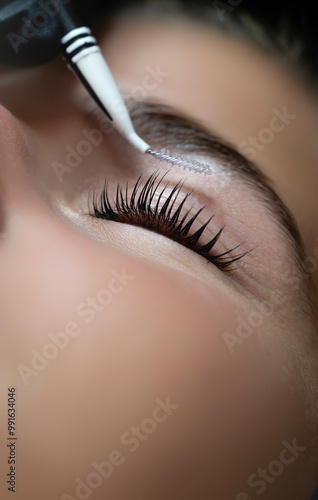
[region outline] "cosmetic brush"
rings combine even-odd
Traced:
[[[29,67],[45,64],[55,57],[62,50],[65,60],[99,107],[107,116],[117,130],[136,148],[143,153],[147,153],[160,162],[164,161],[168,164],[199,173],[212,174],[211,168],[207,165],[181,157],[174,156],[168,151],[154,151],[135,131],[126,106],[115,81],[95,38],[90,29],[80,23],[70,5],[63,5],[51,4],[42,2],[40,7],[44,10],[39,13],[38,0],[28,0],[28,6],[26,10],[25,0],[17,0],[8,3],[0,11],[0,33],[9,33],[6,37],[0,37],[0,61],[14,66]],[[40,17],[47,19],[43,28],[35,27],[29,40],[25,38],[25,25],[32,25],[32,21]]]
[[[153,156],[154,159],[172,166],[176,166],[184,169],[182,170],[187,170],[206,175],[211,175],[213,172],[212,168],[208,165],[204,163],[193,160],[190,161],[189,158],[182,156],[175,156],[167,150],[156,151],[149,149],[145,152]]]
[[[111,72],[96,41],[88,27],[79,27],[72,30],[61,38],[61,43],[63,48],[64,56],[70,67],[88,91],[94,100],[105,113],[114,126],[130,143],[143,153],[148,151],[150,147],[143,139],[139,137],[134,128],[126,106]]]
[[[133,127],[128,111],[113,77],[99,48],[96,43],[96,39],[92,37],[90,29],[86,27],[81,27],[73,30],[63,37],[61,41],[64,48],[64,55],[70,66],[102,110],[104,111],[117,130],[122,133],[130,143],[143,153],[147,153],[153,156],[157,160],[166,162],[173,166],[177,166],[183,169],[205,174],[213,173],[210,167],[196,161],[190,161],[182,157],[177,158],[170,154],[169,151],[158,151],[152,150],[146,142],[138,136]]]
[[[47,63],[62,51],[67,63],[98,105],[104,112],[117,130],[134,146],[144,154],[150,148],[149,144],[142,140],[135,131],[126,106],[104,57],[90,29],[82,24],[78,19],[70,4],[76,5],[76,1],[63,5],[56,1],[54,5],[41,2],[39,11],[39,0],[16,0],[10,2],[6,1],[4,6],[0,6],[0,43],[0,59],[14,66],[30,67]],[[31,39],[26,39],[26,28],[29,24],[33,29]],[[35,20],[40,22],[33,26]],[[8,34],[5,38],[1,33]]]

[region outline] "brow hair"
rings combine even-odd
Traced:
[[[164,142],[166,149],[177,147],[180,152],[196,153],[210,156],[218,161],[258,194],[260,202],[268,208],[269,212],[285,242],[290,258],[294,265],[301,284],[301,293],[304,300],[312,312],[314,305],[312,298],[314,288],[312,277],[305,269],[304,264],[306,256],[304,246],[301,235],[293,215],[289,209],[278,195],[271,181],[256,164],[249,160],[235,149],[236,148],[219,136],[204,128],[191,117],[187,117],[173,107],[154,102],[138,101],[128,99],[127,104],[137,131],[141,136],[145,138],[155,147],[161,147]]]

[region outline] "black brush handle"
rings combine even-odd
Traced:
[[[0,64],[19,67],[28,67],[42,65],[49,62],[59,54],[61,50],[61,38],[68,32],[81,25],[73,9],[71,0],[0,0]]]

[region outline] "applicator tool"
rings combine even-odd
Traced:
[[[181,156],[175,156],[167,150],[157,151],[151,150],[153,149],[149,149],[145,152],[151,155],[160,162],[164,162],[172,166],[176,166],[184,169],[182,170],[187,170],[206,175],[210,175],[214,172],[209,165],[193,160],[190,161],[189,158]]]
[[[66,6],[54,0],[44,2],[40,0],[2,0],[0,8],[0,61],[13,66],[25,67],[45,64],[62,52],[67,63],[98,105],[104,112],[117,130],[134,146],[144,154],[151,147],[138,136],[135,131],[126,106],[104,57],[90,29],[82,24],[77,18],[68,1]],[[4,32],[8,36],[3,36]]]
[[[71,7],[71,1],[63,3],[56,0],[0,0],[0,62],[13,66],[28,67],[46,64],[62,51],[69,67],[75,74],[97,104],[107,116],[117,130],[136,148],[141,152],[150,154],[155,159],[168,164],[199,173],[212,174],[211,168],[207,165],[181,157],[174,156],[168,151],[154,151],[135,131],[126,106],[110,70],[91,30],[80,22]]]

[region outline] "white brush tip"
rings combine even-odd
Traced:
[[[148,144],[142,139],[138,136],[136,132],[134,132],[127,137],[127,138],[129,142],[133,145],[140,151],[143,153],[145,153],[150,149],[150,145]]]

